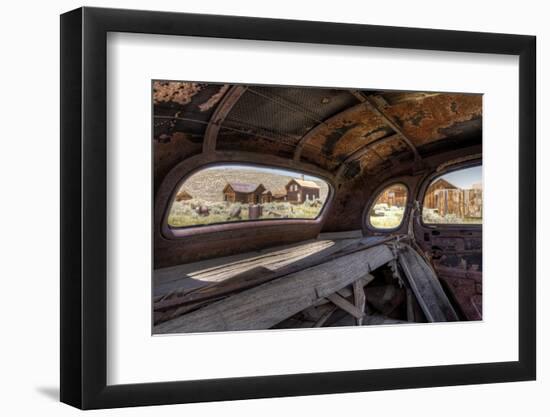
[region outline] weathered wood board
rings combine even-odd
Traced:
[[[387,246],[382,244],[352,253],[274,280],[236,294],[192,312],[155,326],[154,333],[178,333],[267,329],[316,303],[319,299],[324,298],[351,284],[373,270],[393,260],[393,253]]]
[[[223,281],[252,269],[260,267],[274,271],[303,259],[321,259],[360,241],[358,238],[335,240],[326,239],[320,240],[313,240],[296,244],[237,255],[166,268],[154,270],[154,296],[159,297],[180,289],[188,291],[206,286],[210,284]]]
[[[398,251],[398,260],[401,267],[421,308],[429,322],[436,322],[459,321],[458,316],[451,304],[434,272],[422,257],[408,245],[400,244]]]
[[[344,242],[336,242],[326,250],[316,251],[305,257],[292,257],[292,262],[288,264],[288,258],[283,265],[276,268],[272,265],[258,265],[253,258],[251,264],[256,266],[249,268],[250,264],[246,264],[238,269],[239,273],[230,275],[238,271],[228,266],[229,273],[220,268],[222,273],[227,277],[221,281],[208,282],[201,287],[186,291],[179,286],[163,296],[155,296],[154,311],[164,311],[187,304],[203,301],[246,289],[295,272],[326,262],[331,259],[378,244],[379,239],[366,238],[342,244]]]

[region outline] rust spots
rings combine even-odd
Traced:
[[[326,136],[325,141],[322,147],[322,150],[325,155],[332,155],[336,146],[339,142],[342,137],[349,131],[357,127],[358,123],[352,123],[354,124],[345,125],[341,127],[334,129],[330,134]]]
[[[367,143],[377,138],[387,135],[389,129],[383,122],[379,116],[373,113],[364,105],[357,105],[333,117],[320,126],[308,137],[302,154],[303,158],[329,169],[333,169],[340,163],[350,154]],[[322,164],[328,162],[328,164]]]
[[[204,112],[211,109],[212,108],[218,103],[225,94],[229,88],[230,87],[228,84],[224,84],[226,85],[221,86],[218,92],[213,95],[205,102],[199,105],[198,107],[201,112]]]
[[[404,143],[403,141],[398,138],[396,139],[373,146],[372,151],[376,153],[381,157],[378,159],[387,159],[393,156],[402,152],[408,151],[408,147]]]
[[[473,128],[480,128],[482,108],[482,95],[450,94],[439,94],[425,97],[421,100],[400,101],[386,109],[387,113],[398,121],[405,135],[418,146],[442,139],[451,135],[459,135]]]
[[[383,162],[379,156],[374,152],[369,152],[367,153],[361,157],[360,162],[361,170],[364,171],[369,171],[371,170],[378,165]]]
[[[440,95],[442,93],[417,92],[383,92],[382,97],[387,104],[392,105],[407,102],[411,102],[423,100],[426,98]]]
[[[182,82],[160,81],[155,81],[153,84],[153,99],[155,104],[173,102],[182,105],[186,105],[190,103],[192,98],[202,90],[203,86],[202,84],[193,82]]]
[[[414,126],[419,127],[421,122],[425,116],[425,113],[422,111],[418,111],[410,120],[411,122]]]
[[[361,164],[359,160],[353,160],[346,164],[346,166],[345,170],[343,174],[344,178],[350,179],[360,174],[361,170]]]
[[[453,113],[457,113],[458,111],[458,103],[457,105],[456,101],[452,101],[450,106],[451,110]]]

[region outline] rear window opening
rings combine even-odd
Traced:
[[[425,193],[422,212],[422,219],[425,224],[446,224],[469,225],[481,225],[483,218],[483,198],[482,165],[456,170],[435,178],[430,184]]]
[[[268,220],[285,220],[294,219],[313,220],[319,217],[325,206],[330,193],[330,187],[324,180],[304,173],[271,167],[230,164],[220,164],[199,170],[184,180],[177,191],[169,209],[167,223],[172,228],[192,227],[237,222]]]
[[[402,223],[408,198],[408,188],[403,184],[397,183],[384,188],[379,194],[369,210],[368,219],[369,224],[372,228],[380,230],[392,230],[398,228]]]

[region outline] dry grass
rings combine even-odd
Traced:
[[[461,217],[454,214],[448,214],[444,216],[440,216],[435,210],[431,209],[424,208],[422,212],[422,218],[424,223],[429,224],[482,224],[482,218]]]
[[[173,227],[183,227],[224,223],[250,220],[248,213],[248,204],[218,202],[214,203],[195,199],[187,201],[174,202],[168,218],[168,224]],[[263,214],[258,220],[269,219],[313,219],[318,216],[322,208],[322,204],[315,205],[310,202],[306,202],[303,204],[291,204],[287,202],[262,203]],[[199,215],[196,208],[200,206],[208,207],[208,215]],[[230,217],[230,213],[239,207],[241,208],[239,217]]]

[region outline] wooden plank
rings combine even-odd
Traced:
[[[459,321],[458,316],[445,293],[437,277],[432,269],[418,253],[408,245],[404,244],[400,244],[398,251],[398,260],[403,270],[411,288],[426,318],[430,322],[436,322]]]
[[[276,271],[272,271],[264,267],[257,267],[252,270],[247,270],[239,275],[230,278],[220,283],[216,283],[185,294],[181,297],[168,300],[162,300],[154,305],[155,310],[164,310],[186,304],[226,295],[256,286],[272,280],[313,266],[318,265],[349,253],[364,250],[378,243],[369,239],[361,239],[353,244],[337,251],[331,254],[321,253],[317,253],[295,262],[280,268]]]
[[[406,292],[407,320],[409,322],[415,322],[415,317],[413,301],[413,294],[411,289],[410,288],[406,288]]]
[[[361,229],[354,230],[339,232],[332,232],[320,233],[318,239],[324,240],[329,239],[333,240],[346,239],[359,239],[363,237],[363,233]]]
[[[333,306],[322,315],[317,322],[315,322],[314,326],[315,328],[322,327],[332,315],[337,308],[334,306]]]
[[[160,324],[154,327],[154,333],[175,333],[267,329],[314,304],[319,299],[330,295],[363,277],[369,272],[393,260],[393,252],[385,245],[377,245],[286,276],[238,293],[185,315]]]
[[[360,280],[353,282],[353,287],[354,301],[356,308],[360,311],[364,313],[365,312],[366,300],[365,292],[363,288],[363,285]],[[362,326],[363,316],[356,318],[357,325]]]
[[[352,289],[348,286],[337,291],[337,294],[344,298],[348,298],[352,296],[354,294],[353,293]],[[374,280],[375,277],[371,274],[367,274],[356,282],[360,283],[363,287],[367,286],[370,282]],[[316,302],[314,306],[320,306],[331,302],[327,298],[323,298]]]
[[[314,240],[291,245],[287,245],[256,252],[252,252],[172,267],[154,270],[154,296],[165,295],[177,289],[182,289],[187,291],[194,290],[228,279],[258,267],[263,267],[274,271],[304,259],[322,259],[340,251],[351,245],[359,243],[360,239],[327,240]]]
[[[332,294],[326,297],[333,303],[343,310],[347,312],[353,316],[358,320],[364,316],[364,312],[360,310],[355,306],[345,299],[337,294]]]
[[[363,326],[380,325],[402,324],[406,324],[410,322],[390,318],[386,316],[379,314],[366,314],[363,318]],[[355,318],[349,315],[346,315],[337,321],[331,324],[327,327],[337,327],[352,326],[356,325]]]

